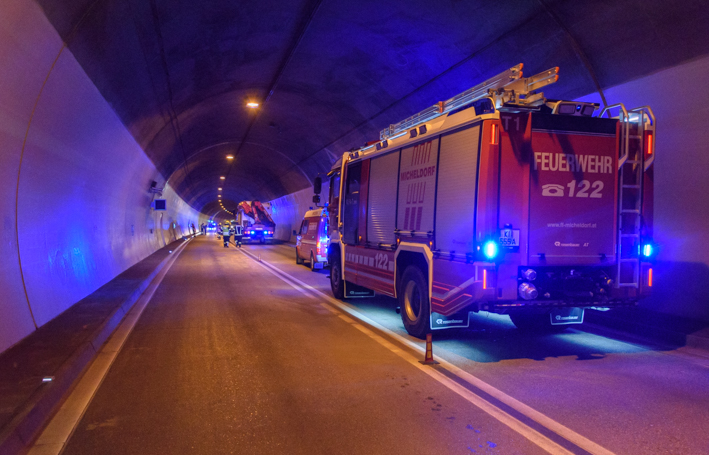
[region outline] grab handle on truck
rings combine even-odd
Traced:
[[[622,103],[619,103],[604,107],[598,117],[601,118],[608,112],[608,118],[617,118],[621,124],[621,151],[618,166],[619,170],[627,160],[629,155],[629,118],[628,113],[625,107]],[[611,110],[616,108],[618,108],[618,117],[611,116]]]
[[[654,161],[655,157],[655,143],[654,139],[655,125],[656,120],[654,114],[649,106],[641,106],[631,110],[630,113],[635,113],[642,114],[641,121],[644,121],[644,117],[649,118],[649,124],[642,129],[647,133],[649,133],[642,141],[651,141],[647,146],[647,155],[644,159],[644,171],[647,171]]]

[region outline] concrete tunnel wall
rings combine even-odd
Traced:
[[[628,109],[649,104],[657,118],[656,155],[654,174],[654,238],[659,247],[655,269],[653,295],[640,303],[641,307],[657,311],[709,322],[709,243],[706,238],[709,233],[709,201],[706,188],[709,176],[709,130],[707,126],[709,117],[709,55],[605,90],[608,104],[623,102]],[[582,98],[589,101],[601,102],[597,93]]]
[[[11,0],[0,3],[0,157],[0,212],[3,222],[0,252],[0,353],[5,350],[131,266],[164,245],[189,232],[189,223],[199,224],[207,218],[190,207],[167,185],[162,196],[167,200],[168,210],[154,213],[149,206],[154,196],[148,191],[151,180],[164,180],[73,57],[34,1]]]
[[[309,187],[271,201],[272,217],[276,225],[274,238],[293,243],[296,241],[296,236],[291,232],[294,230],[298,231],[306,211],[316,207],[316,204],[312,202],[313,194],[313,188]],[[329,183],[325,177],[323,179],[320,205],[324,205],[328,199]]]

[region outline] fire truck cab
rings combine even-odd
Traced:
[[[558,80],[558,67],[524,79],[521,64],[382,131],[378,142],[346,153],[331,167],[329,200],[331,245],[328,250],[332,293],[339,298],[362,297],[376,292],[398,298],[403,324],[411,335],[421,337],[432,330],[469,326],[469,312],[483,311],[509,315],[518,328],[550,329],[583,322],[584,309],[604,309],[634,304],[652,288],[652,201],[655,119],[649,107],[627,110],[622,104],[607,106],[594,117],[598,104],[547,99],[537,90]]]

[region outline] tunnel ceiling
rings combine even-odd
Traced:
[[[378,138],[379,130],[426,107],[454,95],[511,66],[523,61],[526,76],[559,65],[561,81],[545,90],[549,98],[575,98],[709,53],[709,11],[704,0],[688,0],[679,4],[667,1],[565,0],[464,1],[272,0],[247,1],[181,0],[38,0],[47,16],[93,82],[162,174],[187,202],[208,214],[218,211],[217,187],[223,187],[225,205],[233,209],[240,200],[268,200],[305,188],[318,173],[326,173],[334,159],[348,149]],[[257,110],[248,109],[245,105],[251,99],[262,104]]]

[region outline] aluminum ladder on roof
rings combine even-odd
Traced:
[[[616,286],[639,288],[640,278],[641,246],[641,232],[643,227],[642,210],[644,186],[644,174],[655,159],[654,142],[655,118],[650,107],[644,106],[627,111],[622,103],[603,108],[599,118],[617,108],[618,115],[610,118],[617,118],[620,123],[620,155],[618,164],[619,172],[617,260]]]
[[[406,132],[410,129],[433,119],[486,97],[491,98],[497,108],[506,103],[514,104],[520,106],[531,106],[538,105],[544,102],[543,93],[537,93],[536,90],[558,81],[558,66],[527,78],[523,78],[523,64],[521,63],[449,99],[438,103],[380,131],[380,140],[383,141]]]

